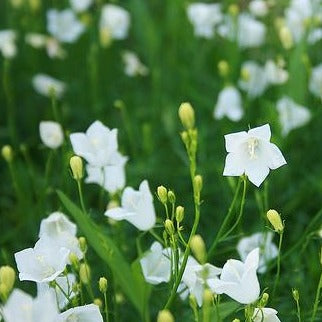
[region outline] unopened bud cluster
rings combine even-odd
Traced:
[[[271,210],[273,209],[269,210],[268,210],[267,214],[267,218],[273,227],[276,232],[281,233],[284,231],[284,225],[281,219],[281,217],[279,213],[275,210]]]

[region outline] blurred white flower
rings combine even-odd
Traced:
[[[56,322],[70,322],[74,321],[87,322],[103,322],[103,318],[102,317],[98,306],[94,304],[90,304],[88,305],[80,306],[71,308],[64,312],[60,314]]]
[[[124,71],[127,76],[132,77],[139,75],[141,76],[145,76],[147,75],[149,71],[147,67],[140,61],[138,57],[134,52],[126,51],[122,54],[122,58],[125,65]]]
[[[64,136],[62,128],[60,124],[56,122],[50,121],[41,121],[39,125],[40,138],[44,145],[52,149],[56,149],[62,145],[64,140]]]
[[[239,86],[242,90],[246,91],[250,98],[255,98],[261,96],[266,89],[268,84],[267,85],[267,80],[265,76],[265,72],[264,68],[260,66],[260,65],[253,61],[247,61],[242,64],[241,72],[243,76],[239,81]]]
[[[62,82],[50,76],[43,74],[38,74],[33,77],[32,82],[34,88],[36,92],[42,95],[49,97],[55,96],[57,98],[61,98],[65,91],[66,85]]]
[[[47,238],[40,238],[37,242],[33,248],[25,249],[19,252],[15,253],[15,258],[17,265],[19,273],[19,279],[22,281],[26,280],[38,282],[49,282],[55,280],[65,269],[70,251],[66,248],[54,245],[54,244],[49,242]]]
[[[225,116],[232,121],[239,121],[242,117],[244,113],[242,106],[242,101],[241,96],[239,92],[235,87],[231,86],[227,86],[219,93],[217,102],[215,106],[214,113],[214,117],[217,119],[221,119]]]
[[[282,135],[285,136],[292,130],[299,127],[303,126],[309,122],[311,118],[311,112],[305,107],[298,104],[293,101],[290,97],[285,96],[278,100],[277,104],[277,108],[279,115],[279,119],[282,129]]]
[[[222,37],[231,41],[233,41],[236,39],[237,29],[237,24],[235,19],[230,15],[227,15],[227,14],[223,16],[223,18],[222,22],[218,25],[217,29],[217,33]]]
[[[73,149],[75,154],[80,156],[84,158],[91,166],[99,167],[103,167],[109,165],[113,165],[112,161],[115,159],[115,154],[117,154],[118,145],[117,140],[117,129],[110,130],[109,128],[105,126],[99,121],[94,121],[90,126],[85,133],[74,133],[70,134],[70,138]]]
[[[252,319],[252,321],[257,322],[281,322],[277,315],[278,312],[274,309],[270,308],[255,308],[254,313]]]
[[[312,45],[321,40],[322,38],[322,28],[313,28],[315,29],[311,30],[308,36],[308,42],[311,46]]]
[[[199,37],[208,38],[212,38],[215,30],[215,26],[220,23],[223,17],[221,10],[221,6],[218,4],[210,4],[198,2],[199,3],[193,3],[188,5],[187,10],[187,15],[190,22],[194,28],[194,34]]]
[[[15,31],[11,30],[1,30],[0,33],[0,51],[4,57],[10,59],[15,57],[17,53],[16,40],[17,36]]]
[[[226,158],[223,176],[240,176],[243,174],[247,175],[250,181],[255,185],[259,187],[264,180],[268,176],[270,169],[276,169],[287,163],[286,162],[281,152],[275,144],[270,143],[271,133],[270,126],[267,124],[251,129],[248,132],[244,131],[225,135],[225,143],[228,154]]]
[[[125,166],[128,159],[127,157],[121,155],[120,153],[116,152],[113,157],[110,161],[111,164],[104,167],[99,167],[88,165],[86,166],[87,176],[85,180],[86,183],[95,183],[103,187],[107,191],[112,194],[124,188],[125,184]]]
[[[256,248],[259,248],[259,264],[258,273],[265,273],[267,268],[267,263],[271,260],[277,257],[278,253],[278,249],[276,245],[272,241],[274,235],[271,231],[267,233],[256,233],[248,237],[245,237],[240,240],[237,245],[237,250],[240,256],[242,261],[245,261],[249,253]]]
[[[322,64],[318,64],[320,65],[313,67],[312,70],[309,82],[309,89],[312,94],[319,98],[321,98],[322,96]]]
[[[259,255],[259,250],[260,249],[256,248],[249,254],[244,262],[238,260],[230,259],[224,265],[219,279],[214,279],[212,283],[212,287],[217,294],[221,294],[223,293],[227,295],[236,301],[242,304],[248,304],[252,303],[257,300],[260,294],[260,288],[258,280],[256,273],[258,267]]]
[[[93,0],[69,0],[71,8],[76,12],[78,13],[86,11],[92,4],[93,2]]]
[[[50,9],[47,13],[47,29],[50,34],[57,39],[62,42],[69,43],[73,43],[78,40],[78,39],[85,30],[85,26],[81,22],[77,20],[75,13],[70,9],[66,9],[62,11],[59,11],[55,9]]]
[[[28,294],[18,289],[14,289],[7,301],[3,307],[3,317],[6,322],[55,322],[58,315],[58,311],[56,303],[55,297],[52,293],[48,292],[42,294],[34,299]]]
[[[156,219],[155,211],[153,203],[153,197],[150,191],[148,183],[145,179],[140,185],[139,191],[135,190],[130,187],[126,187],[123,192],[121,203],[121,207],[109,209],[105,212],[105,215],[115,220],[126,220],[140,230],[145,231],[151,229],[155,225]]]
[[[266,16],[267,15],[269,10],[267,2],[264,0],[252,0],[249,4],[249,9],[251,13],[255,16],[260,17]]]
[[[246,13],[239,14],[238,20],[237,37],[238,43],[241,48],[247,48],[258,47],[262,45],[265,41],[266,30],[266,26],[261,22],[255,19],[250,15]]]
[[[140,259],[140,263],[145,280],[149,283],[155,285],[164,282],[169,282],[170,278],[171,270],[171,249],[169,248],[163,249],[162,245],[158,242],[154,242],[151,247],[149,251]]]
[[[276,85],[283,84],[287,81],[289,76],[288,71],[285,70],[280,67],[272,60],[268,60],[265,64],[264,69],[266,78],[268,83],[271,84]]]
[[[127,38],[128,34],[128,30],[130,25],[130,15],[128,11],[121,7],[113,4],[105,4],[102,8],[100,20],[99,25],[99,29],[107,32],[113,40],[114,39],[121,40]]]

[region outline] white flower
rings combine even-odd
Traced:
[[[243,116],[242,101],[241,96],[239,92],[235,87],[231,86],[227,86],[219,93],[217,102],[214,111],[214,117],[217,119],[221,119],[226,116],[226,117],[235,122],[240,120]]]
[[[267,15],[268,11],[268,5],[266,1],[262,0],[252,0],[249,4],[249,9],[251,13],[255,16],[262,17]]]
[[[270,60],[268,60],[265,65],[264,67],[266,79],[267,79],[268,83],[275,85],[279,84],[283,84],[286,82],[287,82],[289,75],[287,71],[279,67],[274,61]]]
[[[319,98],[321,98],[322,96],[322,64],[319,64],[319,65],[313,68],[312,67],[312,71],[309,83],[309,89],[312,94]]]
[[[36,92],[40,94],[45,96],[50,97],[53,95],[57,98],[61,98],[64,92],[65,92],[66,84],[50,76],[43,74],[38,74],[34,76],[32,80],[33,86]]]
[[[144,231],[152,228],[155,224],[156,218],[155,211],[153,203],[153,198],[149,188],[148,182],[145,180],[140,184],[139,191],[137,191],[130,187],[125,188],[122,196],[121,207],[118,207],[110,209],[105,212],[105,215],[115,220],[126,220],[132,224],[137,228]]]
[[[92,4],[93,2],[93,0],[69,0],[70,4],[70,5],[75,12],[77,12],[77,13],[86,11]]]
[[[321,40],[322,38],[322,28],[315,28],[309,33],[308,38],[307,40],[310,45],[312,45]]]
[[[252,251],[246,258],[245,263],[238,260],[230,259],[226,262],[223,268],[219,279],[215,279],[212,284],[214,291],[218,294],[224,293],[236,301],[242,304],[248,304],[252,303],[258,299],[260,292],[260,288],[257,276],[256,271],[258,267],[259,255],[259,249],[257,248]]]
[[[277,316],[277,312],[278,313],[275,309],[269,308],[255,308],[254,313],[252,319],[252,321],[257,322],[280,322],[280,320]]]
[[[250,98],[255,98],[261,96],[266,89],[267,87],[267,80],[265,76],[265,72],[263,68],[255,62],[251,61],[248,61],[242,64],[242,73],[246,74],[246,78],[240,79],[239,82],[239,87],[243,90],[247,92]]]
[[[57,322],[71,322],[75,321],[84,322],[103,322],[103,318],[102,317],[99,309],[97,305],[93,304],[89,304],[89,305],[80,306],[72,308],[60,314],[57,320]]]
[[[107,4],[102,7],[102,10],[99,25],[100,30],[106,30],[113,40],[114,39],[121,40],[127,38],[128,34],[128,30],[130,25],[130,16],[128,11],[119,6],[112,4]]]
[[[223,176],[241,176],[242,174],[246,174],[251,182],[257,186],[260,186],[269,173],[269,169],[276,169],[285,164],[286,162],[281,152],[275,144],[270,143],[271,133],[270,126],[268,124],[251,129],[248,132],[244,131],[225,135],[225,143],[228,154],[226,158]]]
[[[81,34],[85,31],[85,27],[82,23],[78,21],[74,13],[71,9],[66,9],[62,11],[59,11],[55,9],[52,9],[47,11],[47,27],[48,31],[51,35],[57,39],[62,42],[69,43],[73,43],[78,40]]]
[[[214,29],[217,24],[224,18],[221,12],[221,5],[217,4],[197,3],[193,3],[187,6],[187,15],[189,20],[194,28],[194,35],[205,38],[212,38],[214,34]]]
[[[17,36],[15,31],[11,30],[1,30],[0,33],[0,51],[4,57],[10,59],[16,56],[17,50],[16,43],[15,45],[16,38]]]
[[[282,133],[285,137],[291,130],[303,126],[309,122],[311,118],[311,114],[309,110],[305,107],[295,103],[290,97],[285,96],[277,101],[277,108],[279,115],[279,119],[282,129]]]
[[[62,145],[64,140],[64,136],[62,128],[60,124],[56,122],[50,121],[41,121],[39,125],[39,127],[40,137],[43,143],[43,144],[52,149],[56,149]]]
[[[171,270],[171,249],[169,248],[163,249],[162,245],[158,242],[154,242],[151,247],[149,251],[145,254],[143,258],[140,259],[140,263],[145,280],[149,283],[155,285],[164,282],[169,282],[170,278]]]
[[[14,289],[6,303],[3,308],[3,315],[5,322],[55,322],[58,315],[58,311],[55,298],[52,293],[47,292],[38,297],[34,299],[28,294],[18,289]]]
[[[233,41],[236,39],[237,29],[237,24],[235,20],[236,19],[233,19],[231,15],[224,15],[223,17],[223,21],[218,25],[217,29],[217,33],[222,37],[231,41]]]
[[[248,237],[243,238],[238,242],[237,249],[242,261],[244,261],[249,253],[256,248],[259,248],[260,255],[259,260],[259,264],[258,273],[265,273],[267,267],[267,263],[278,255],[278,249],[276,245],[272,242],[273,236],[272,232],[267,233],[256,233]]]
[[[253,18],[252,16],[246,13],[239,14],[238,20],[237,37],[238,43],[241,48],[245,48],[258,47],[263,44],[265,40],[266,30],[266,26],[262,23]]]
[[[125,65],[124,71],[127,76],[132,77],[139,75],[144,76],[148,75],[148,68],[144,65],[142,63],[139,59],[137,55],[134,53],[129,51],[125,51],[122,55],[122,58]]]
[[[19,252],[15,253],[15,258],[17,265],[19,273],[19,278],[21,281],[26,280],[38,282],[49,282],[55,280],[65,269],[70,251],[66,248],[57,246],[49,242],[47,238],[40,238],[37,242],[33,248],[25,249]]]
[[[115,153],[111,161],[111,165],[108,165],[104,167],[97,167],[89,165],[86,166],[87,176],[85,180],[86,183],[95,183],[101,186],[110,193],[114,193],[124,188],[125,184],[125,166],[128,158],[118,153]]]
[[[76,154],[84,158],[91,166],[102,167],[107,165],[111,165],[111,161],[115,158],[115,153],[117,153],[118,146],[117,139],[117,129],[110,130],[109,128],[105,126],[99,121],[94,121],[96,122],[92,123],[85,133],[72,133],[70,136],[71,143],[75,154]]]

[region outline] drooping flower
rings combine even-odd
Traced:
[[[231,86],[227,86],[219,93],[217,102],[214,111],[214,117],[217,119],[221,119],[225,116],[232,121],[238,121],[243,117],[242,101],[241,96],[239,92],[235,87]]]
[[[141,258],[140,263],[145,280],[149,283],[155,285],[164,282],[169,282],[170,278],[171,270],[171,249],[169,248],[163,249],[162,245],[158,242],[154,242],[151,247],[149,251],[145,255],[145,256]]]
[[[272,60],[268,60],[265,64],[264,69],[266,78],[269,84],[277,85],[286,83],[287,82],[289,75],[287,71],[280,67]]]
[[[92,5],[93,1],[94,0],[69,0],[71,8],[77,13],[83,12],[85,11]]]
[[[145,179],[140,185],[139,190],[137,191],[130,187],[126,187],[123,192],[121,203],[121,207],[109,209],[105,212],[105,215],[115,220],[126,220],[140,230],[144,230],[143,231],[151,229],[155,224],[156,218],[155,211],[153,203],[153,197],[150,191],[148,183]]]
[[[275,309],[271,308],[255,308],[254,313],[252,319],[255,322],[281,322],[279,318],[277,317],[277,313],[278,313]]]
[[[5,58],[11,59],[15,57],[17,53],[16,39],[17,37],[15,30],[11,30],[7,29],[9,30],[1,30],[0,33],[0,51]]]
[[[270,126],[267,124],[251,129],[248,132],[244,131],[225,135],[225,143],[228,154],[226,158],[223,176],[241,176],[242,174],[246,174],[252,183],[259,187],[264,180],[268,176],[270,169],[276,169],[287,163],[286,162],[281,152],[276,145],[270,142],[271,134]]]
[[[259,249],[257,248],[250,252],[244,262],[233,259],[229,259],[224,265],[219,279],[214,279],[211,283],[212,287],[217,294],[225,294],[241,304],[248,304],[252,303],[257,300],[260,294],[260,288],[258,280],[256,273],[258,267],[259,259]]]
[[[279,119],[282,129],[282,135],[286,136],[292,130],[303,126],[309,122],[311,118],[311,113],[307,108],[296,103],[289,97],[285,96],[279,99],[276,106],[279,114]]]
[[[57,39],[62,42],[69,43],[73,43],[78,40],[78,39],[85,30],[85,26],[81,22],[77,20],[75,13],[70,9],[66,9],[61,11],[54,9],[50,9],[47,13],[47,29],[50,34]]]
[[[57,322],[69,322],[73,321],[88,322],[103,322],[103,319],[98,306],[94,304],[90,304],[88,305],[80,306],[71,308],[64,312],[60,314],[57,320]]]
[[[149,71],[147,67],[143,64],[135,53],[130,51],[126,51],[122,54],[122,58],[125,66],[124,69],[125,74],[130,77],[141,76],[145,76],[147,75]]]
[[[319,65],[313,68],[312,67],[312,71],[309,82],[309,88],[310,92],[318,98],[321,98],[322,96],[322,64],[319,64]]]
[[[50,121],[41,121],[39,125],[40,138],[44,145],[52,149],[56,149],[62,145],[64,140],[64,136],[62,128],[60,124],[56,122]]]
[[[266,16],[268,12],[269,11],[267,2],[263,0],[252,0],[249,4],[249,9],[251,13],[255,16],[260,17]]]
[[[265,273],[267,266],[268,262],[278,256],[278,249],[276,245],[272,242],[273,236],[272,231],[267,233],[256,233],[248,237],[244,237],[238,242],[237,249],[242,261],[245,261],[249,253],[256,248],[259,248],[259,264],[258,273]]]
[[[32,82],[34,88],[36,92],[44,96],[49,97],[55,96],[57,98],[61,98],[65,91],[66,85],[62,82],[48,75],[42,74],[38,74],[33,77]]]

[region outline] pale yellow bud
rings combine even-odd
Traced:
[[[235,318],[232,322],[240,322],[240,319]]]
[[[180,105],[178,113],[183,126],[188,130],[191,129],[193,129],[195,124],[195,119],[194,110],[190,103],[186,102]]]
[[[108,284],[107,279],[105,277],[101,277],[99,280],[99,288],[100,292],[105,293],[106,293]]]
[[[39,0],[29,0],[29,6],[31,10],[31,11],[36,12],[40,9],[41,5],[41,1]]]
[[[229,14],[233,16],[237,16],[239,12],[239,8],[238,5],[234,4],[230,4],[232,5],[229,5],[228,10]]]
[[[111,44],[112,40],[111,33],[109,29],[107,28],[100,28],[99,33],[99,38],[101,46],[104,48],[108,47]]]
[[[201,236],[197,234],[193,236],[190,243],[190,247],[192,251],[192,252],[198,261],[202,264],[204,264],[206,261],[207,256],[206,251],[206,249],[204,241]]]
[[[79,156],[75,155],[70,158],[70,166],[72,173],[74,179],[77,180],[81,180],[83,177],[83,162],[81,158]]]
[[[250,74],[248,70],[249,69],[243,68],[241,70],[241,76],[242,80],[246,81],[247,82],[248,82],[250,78]]]
[[[221,77],[225,77],[229,74],[230,70],[230,68],[228,62],[224,60],[221,60],[218,64],[218,68],[219,74]]]
[[[269,294],[265,292],[265,294],[264,292],[260,300],[260,304],[259,302],[260,307],[265,307],[268,302],[269,296]]]
[[[78,271],[79,269],[79,260],[76,254],[72,252],[69,255],[69,260],[71,264],[74,269],[74,270]]]
[[[292,288],[292,295],[295,301],[298,302],[300,297],[299,292],[298,290],[294,288],[293,290]]]
[[[194,178],[194,184],[198,193],[200,193],[202,189],[203,184],[203,180],[201,175],[196,175]]]
[[[13,151],[11,146],[10,145],[6,145],[2,147],[1,153],[6,162],[10,163],[13,159]]]
[[[170,219],[166,219],[164,224],[166,232],[170,235],[170,236],[174,234],[175,231],[173,223]]]
[[[83,284],[89,284],[90,282],[91,272],[90,274],[90,269],[88,265],[84,263],[83,262],[80,266],[79,273],[80,279]]]
[[[284,26],[280,28],[279,33],[279,37],[282,44],[285,49],[289,49],[293,47],[294,42],[293,41],[293,37],[289,28],[285,26]]]
[[[176,209],[176,220],[179,224],[180,223],[183,221],[184,217],[184,207],[180,206],[177,206]]]
[[[0,284],[0,296],[2,299],[6,299],[8,296],[9,292],[10,292],[5,284]]]
[[[166,310],[159,311],[157,318],[157,322],[173,322],[175,321],[173,316],[169,310],[165,309]]]
[[[167,197],[168,197],[169,202],[172,204],[174,204],[176,199],[175,195],[173,191],[169,190],[168,193]]]
[[[120,205],[120,203],[116,200],[113,200],[109,201],[109,202],[106,208],[107,208],[107,210],[119,207]]]
[[[86,253],[87,249],[87,242],[85,237],[79,237],[78,241],[79,243],[80,248],[83,253]]]
[[[269,221],[273,227],[276,232],[281,233],[283,232],[284,228],[284,226],[282,222],[280,214],[275,210],[272,210],[272,209],[267,212],[267,217]]]
[[[163,204],[167,203],[167,199],[168,197],[167,193],[167,189],[163,186],[162,185],[157,188],[157,194],[159,198],[159,199]]]
[[[103,303],[101,299],[99,298],[95,298],[93,302],[93,303],[99,307],[101,309],[103,307]]]
[[[15,282],[16,274],[13,268],[9,266],[2,266],[0,269],[0,284],[4,284],[6,287],[8,291],[8,294],[12,289],[13,287]]]
[[[213,294],[210,289],[205,289],[203,296],[203,301],[204,305],[205,305],[209,306],[212,305],[214,297],[213,298]]]

